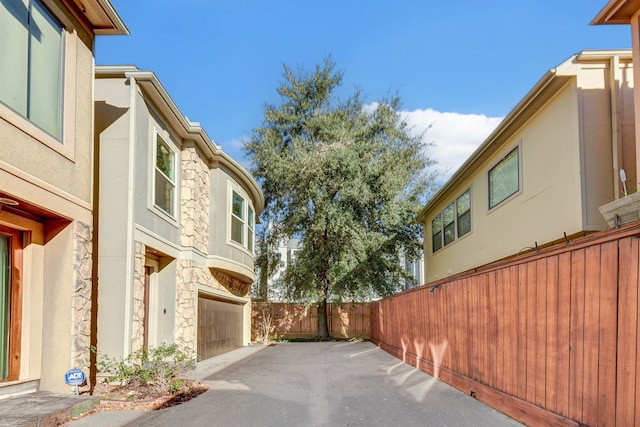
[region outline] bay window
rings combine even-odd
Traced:
[[[254,233],[255,223],[254,212],[248,201],[237,192],[232,190],[231,209],[231,222],[230,237],[232,241],[241,245],[253,253],[254,247]]]
[[[245,243],[244,236],[245,214],[245,200],[237,193],[234,190],[232,193],[232,204],[231,227],[231,239],[236,242],[242,245]]]
[[[163,211],[175,218],[176,206],[175,208],[176,194],[176,154],[158,133],[156,133],[155,157],[154,204]]]

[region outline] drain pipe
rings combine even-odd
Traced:
[[[620,63],[620,59],[618,55],[613,55],[610,59],[609,85],[610,89],[611,117],[611,133],[612,155],[613,183],[614,199],[620,198],[620,189],[623,179],[620,174],[621,166],[623,163],[623,153],[620,145],[621,137],[620,121],[618,117],[620,113],[619,102],[619,95],[621,76]]]

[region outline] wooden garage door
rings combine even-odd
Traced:
[[[198,306],[198,356],[203,360],[229,351],[242,346],[243,324],[243,305],[210,299],[200,296]]]

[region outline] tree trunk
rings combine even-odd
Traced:
[[[264,302],[268,302],[268,266],[260,269],[258,298],[257,301]]]
[[[328,323],[327,303],[329,291],[329,263],[326,259],[322,264],[320,274],[320,295],[318,303],[318,332],[317,337],[322,340],[330,338]],[[325,228],[322,238],[322,248],[326,247],[328,240],[328,228]]]
[[[329,334],[328,321],[328,316],[327,312],[328,306],[326,296],[318,303],[318,332],[317,337],[320,339],[326,339],[330,338]]]
[[[330,338],[329,332],[328,321],[328,312],[327,314],[328,304],[327,304],[329,289],[328,266],[324,265],[323,268],[321,284],[321,288],[320,297],[318,303],[318,329],[317,337],[320,339],[326,339]]]

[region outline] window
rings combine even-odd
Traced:
[[[247,231],[248,237],[248,243],[247,247],[249,251],[253,252],[254,246],[254,214],[253,210],[249,207],[248,208],[248,217],[247,215],[248,223],[248,227]]]
[[[232,197],[232,207],[231,230],[231,239],[239,244],[244,245],[244,235],[245,213],[245,200],[237,193],[233,190]]]
[[[0,4],[0,45],[2,49],[0,60],[0,101],[57,139],[62,140],[62,90],[63,68],[63,30],[61,25],[38,0],[2,0]]]
[[[455,207],[453,203],[443,211],[442,217],[443,215],[444,239],[444,244],[445,246],[451,243],[455,240]]]
[[[471,231],[471,189],[469,188],[464,192],[432,220],[432,252],[436,252],[444,246],[452,243],[457,239],[465,235]]]
[[[231,202],[232,207],[231,212],[231,240],[243,246],[253,253],[254,247],[255,214],[252,208],[247,201],[240,194],[233,190]]]
[[[159,208],[171,216],[175,218],[176,182],[176,154],[157,132],[156,135],[155,178],[154,204]]]
[[[442,239],[442,215],[438,214],[432,222],[432,248],[433,252],[438,251],[443,246]]]
[[[488,180],[489,178],[489,209],[492,209],[516,193],[520,190],[519,155],[519,146],[514,149],[489,171]]]
[[[457,236],[460,237],[466,234],[471,231],[471,210],[470,189],[469,189],[456,199],[456,211],[457,219],[456,217],[457,227]]]

